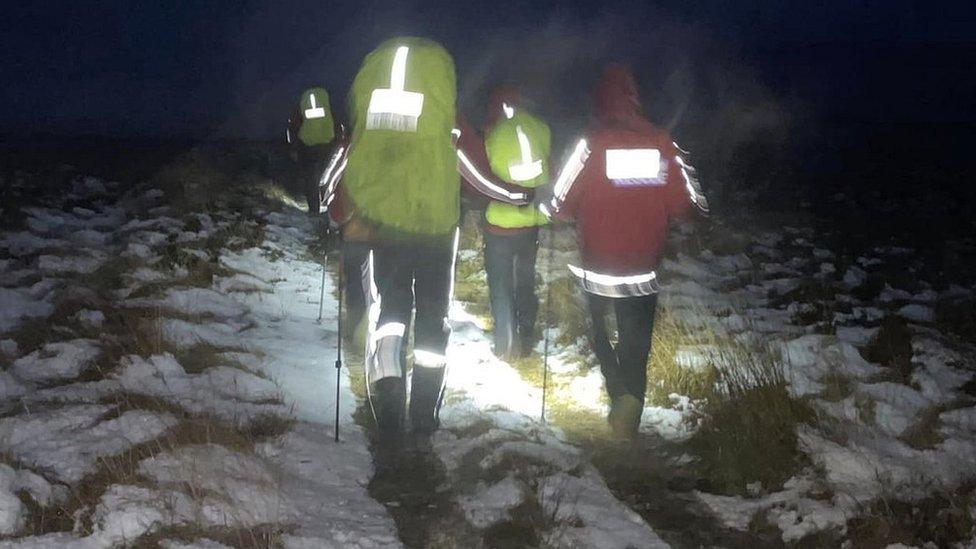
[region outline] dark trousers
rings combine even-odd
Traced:
[[[391,323],[398,323],[409,327],[412,313],[416,309],[414,333],[414,349],[440,355],[445,353],[449,336],[449,331],[446,322],[453,281],[454,255],[454,240],[452,235],[447,238],[438,238],[420,243],[387,243],[373,246],[373,276],[379,300],[378,328]],[[405,365],[400,364],[401,373]]]
[[[535,270],[538,245],[538,228],[533,228],[515,234],[501,235],[485,232],[485,264],[490,296],[490,303],[494,326],[494,353],[503,358],[518,356],[523,349],[519,346],[531,344],[539,306],[535,290]]]
[[[600,363],[609,396],[613,399],[624,394],[630,394],[643,403],[646,391],[647,373],[647,362],[651,347],[652,335],[657,299],[657,294],[636,297],[610,298],[587,293],[588,302],[591,316],[591,343]],[[606,319],[611,307],[616,317],[618,337],[616,348],[611,344],[608,332]]]
[[[310,147],[298,143],[295,147],[296,153],[296,172],[297,184],[305,196],[311,214],[318,214],[320,210],[319,180],[324,171],[329,158],[329,146],[319,145]]]
[[[341,243],[342,273],[344,280],[344,293],[346,312],[346,318],[350,327],[350,334],[358,325],[366,311],[366,295],[369,290],[364,268],[368,258],[370,248],[367,243],[356,241],[349,241],[344,238]]]

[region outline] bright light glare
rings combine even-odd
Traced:
[[[613,180],[651,179],[659,177],[661,165],[661,152],[656,149],[606,149],[606,178]]]
[[[309,98],[311,103],[311,108],[305,109],[304,114],[306,119],[314,119],[323,118],[326,116],[325,109],[322,107],[317,106],[316,98],[314,94],[310,94]]]

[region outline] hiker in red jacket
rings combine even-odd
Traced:
[[[592,322],[591,329],[592,345],[601,365],[611,403],[608,420],[615,436],[633,439],[638,429],[646,391],[646,367],[649,354],[659,285],[655,274],[670,219],[685,215],[693,204],[707,213],[707,203],[698,188],[693,169],[686,162],[666,131],[653,126],[643,115],[634,78],[627,68],[614,64],[607,67],[593,93],[593,111],[586,137],[577,142],[554,184],[551,199],[539,205],[544,212],[560,219],[576,221],[582,266],[568,266],[580,280],[587,297]],[[618,337],[616,348],[610,343],[605,317],[611,308],[617,317]]]

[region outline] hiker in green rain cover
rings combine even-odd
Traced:
[[[330,104],[328,92],[323,87],[313,87],[303,92],[296,109],[289,120],[286,138],[291,148],[290,153],[293,160],[296,164],[295,174],[299,181],[299,185],[306,197],[310,214],[318,214],[321,202],[320,185],[322,176],[335,144],[342,133],[342,128],[334,116]]]
[[[453,58],[440,44],[424,38],[404,38],[387,40],[365,58],[348,96],[351,133],[348,147],[339,148],[326,169],[327,201],[337,189],[344,196],[349,222],[368,243],[371,250],[363,267],[369,326],[366,344],[366,369],[371,407],[382,437],[395,440],[405,429],[408,401],[410,422],[413,432],[426,433],[436,429],[448,358],[446,352],[450,330],[447,314],[452,297],[462,178],[469,189],[492,199],[522,206],[531,202],[532,192],[517,191],[471,160],[475,156],[465,149],[465,138],[456,115],[456,79]],[[410,398],[406,398],[407,344],[412,316],[414,336]]]

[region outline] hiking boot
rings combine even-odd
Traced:
[[[414,366],[411,379],[411,394],[409,410],[410,418],[413,431],[417,433],[431,433],[439,427],[439,419],[438,415],[446,367],[430,367]]]
[[[373,383],[370,392],[370,401],[381,438],[397,437],[403,428],[403,419],[405,403],[405,390],[403,378],[398,377],[385,377]]]
[[[640,400],[632,395],[625,394],[613,399],[608,417],[608,421],[614,438],[626,440],[633,440],[637,436],[643,406]]]

